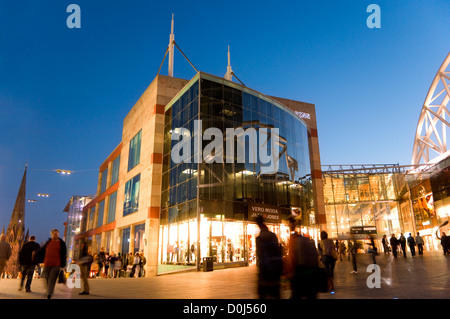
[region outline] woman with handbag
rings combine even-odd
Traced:
[[[325,268],[327,274],[329,290],[334,290],[334,271],[335,265],[337,258],[337,254],[336,249],[334,243],[331,239],[328,239],[328,235],[326,231],[321,231],[320,236],[321,236],[321,240],[319,244],[319,251],[321,256],[321,260]]]

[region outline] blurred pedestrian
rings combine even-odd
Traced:
[[[309,299],[317,299],[319,280],[318,254],[315,243],[312,239],[302,236],[294,237],[293,250],[293,260],[295,264],[295,273],[292,282],[292,299],[300,299],[304,298]]]
[[[51,299],[54,292],[54,288],[62,267],[63,269],[66,265],[66,259],[67,249],[65,243],[59,236],[59,232],[56,228],[51,231],[51,237],[45,244],[42,248],[38,250],[37,255],[37,261],[43,260],[44,266],[44,272],[46,280],[47,288],[47,299]]]
[[[391,238],[390,239],[390,243],[392,251],[394,258],[397,258],[398,248],[399,243],[396,237],[395,238],[395,234],[392,234]]]
[[[7,241],[6,242],[7,236],[3,234],[3,235],[0,236],[0,278],[3,273],[5,269],[6,263],[9,259],[12,253],[11,247]]]
[[[289,236],[288,249],[288,255],[283,257],[283,276],[291,281],[291,289],[292,287],[292,281],[294,276],[295,270],[295,262],[294,258],[295,246],[296,239],[299,235],[296,229],[296,219],[292,216],[288,218],[290,234]]]
[[[342,257],[343,255],[345,260],[346,253],[346,249],[347,249],[345,244],[344,241],[342,241],[338,242],[339,246],[338,247],[340,260],[342,263],[343,259]]]
[[[89,253],[87,244],[85,241],[83,244],[82,242],[82,247],[80,259],[77,262],[80,268],[80,272],[81,280],[83,284],[83,291],[78,295],[89,295],[90,293],[89,283],[88,280],[92,263],[93,263],[93,256]]]
[[[403,234],[402,232],[399,239],[399,241],[402,251],[404,258],[406,258],[406,239]]]
[[[258,271],[258,294],[260,299],[265,299],[266,297],[270,297],[278,299],[280,298],[280,282],[283,265],[282,264],[282,254],[278,239],[274,233],[270,232],[265,224],[262,215],[257,215],[256,222],[260,229],[260,233],[256,240],[256,252]]]
[[[350,242],[349,243],[349,256],[351,253],[352,259],[352,265],[353,269],[351,273],[357,274],[357,255],[359,246],[356,240],[353,238],[354,239]]]
[[[331,239],[328,239],[328,235],[326,231],[321,231],[320,235],[321,239],[319,246],[319,250],[321,257],[322,263],[324,264],[327,274],[328,278],[329,290],[334,290],[334,270],[337,257],[335,245]]]
[[[448,241],[448,239],[445,233],[446,232],[443,232],[441,238],[441,243],[443,250],[443,254],[445,255],[449,254]]]
[[[105,254],[104,267],[105,271],[104,269],[104,274],[105,278],[108,278],[109,276],[110,260],[110,256],[109,252],[106,252]]]
[[[423,249],[424,241],[422,237],[418,231],[417,233],[417,237],[416,235],[415,239],[418,249],[418,253],[419,255],[423,255]]]
[[[413,258],[415,255],[415,248],[416,242],[415,244],[414,236],[413,238],[410,232],[409,235],[409,236],[407,240],[409,248],[410,248],[410,251]]]
[[[136,252],[134,257],[133,262],[132,270],[130,276],[130,277],[134,277],[134,276],[138,277],[139,276],[140,268],[140,259],[139,254],[140,253]]]
[[[118,258],[117,257],[114,252],[113,250],[112,252],[109,256],[109,274],[108,274],[110,278],[114,278],[115,276],[115,263],[116,263]]]
[[[103,269],[106,257],[103,246],[98,253],[97,255],[97,259],[96,261],[98,265],[98,268],[97,277],[102,277]]]
[[[20,292],[23,288],[25,277],[27,278],[26,285],[25,283],[26,292],[31,292],[31,284],[33,277],[35,268],[37,263],[33,260],[34,255],[41,246],[35,242],[35,236],[30,236],[29,241],[25,243],[19,253],[19,263],[21,267],[21,271],[22,277],[21,277],[19,290]]]
[[[377,248],[375,244],[375,235],[371,234],[369,239],[370,241],[368,245],[370,246],[369,248],[369,252],[372,256],[373,265],[374,264],[376,264],[376,255],[378,255]]]
[[[383,249],[385,254],[389,254],[389,247],[387,237],[386,235],[383,235],[382,241]]]
[[[145,271],[146,259],[143,252],[141,251],[139,255],[140,261],[139,259],[139,264],[140,268],[139,277],[145,277]]]

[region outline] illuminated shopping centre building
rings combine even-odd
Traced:
[[[158,74],[124,119],[121,142],[100,166],[97,191],[92,201],[84,207],[80,231],[75,237],[75,259],[82,241],[86,241],[94,254],[102,248],[106,251],[123,254],[143,252],[147,262],[145,269],[149,276],[186,267],[201,269],[204,257],[213,257],[216,268],[252,264],[255,256],[255,236],[260,232],[254,221],[257,214],[263,214],[270,229],[276,233],[282,243],[286,245],[289,234],[287,218],[295,215],[301,231],[317,240],[320,230],[327,230],[333,238],[347,238],[354,232],[385,234],[421,230],[412,226],[415,215],[403,213],[423,204],[433,187],[418,177],[405,168],[397,165],[385,167],[383,172],[374,173],[364,168],[330,168],[322,172],[319,149],[315,109],[313,104],[265,95],[245,86],[231,70],[230,64],[224,78],[198,71],[190,80],[173,77],[173,52],[176,45],[172,31],[169,47],[169,76]],[[435,227],[443,218],[436,216],[429,219],[430,226]],[[419,182],[417,189],[407,182],[412,179]],[[244,160],[238,156],[243,149]],[[423,217],[424,230],[428,220]],[[434,172],[443,171],[434,167]]]

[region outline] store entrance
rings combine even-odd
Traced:
[[[202,269],[205,257],[212,257],[215,270],[216,269],[252,265],[256,265],[256,239],[260,232],[259,228],[255,223],[247,221],[228,220],[224,220],[222,215],[218,215],[213,218],[209,218],[202,216],[200,220],[194,219],[182,222],[162,226],[160,233],[160,244],[159,259],[160,265],[166,265],[160,269],[184,269],[187,267],[197,267],[197,269]],[[289,229],[287,225],[281,224],[267,224],[270,231],[276,234],[280,243],[286,252],[289,235]]]

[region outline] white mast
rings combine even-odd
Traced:
[[[172,14],[171,29],[170,39],[169,46],[169,55],[168,72],[168,76],[173,77],[173,73],[174,57],[174,43],[175,39],[174,32],[174,14]]]
[[[226,79],[231,81],[232,79],[232,74],[233,72],[231,67],[230,58],[230,53],[229,44],[228,47],[228,62],[227,71],[224,77]]]

